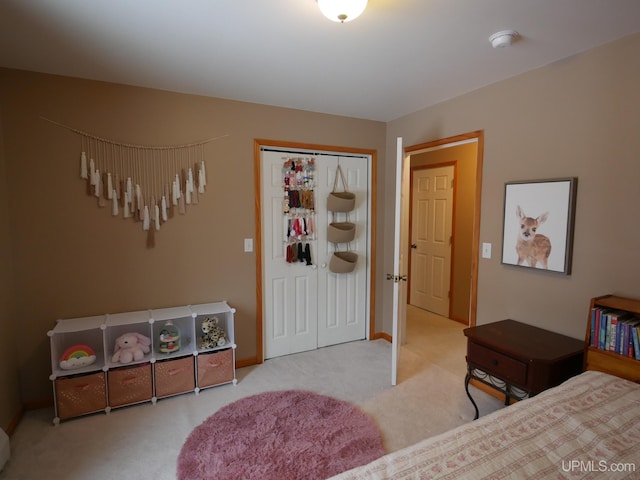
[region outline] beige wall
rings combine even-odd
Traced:
[[[565,60],[475,91],[388,123],[387,157],[392,158],[395,138],[402,135],[406,146],[477,130],[484,130],[485,140],[480,235],[480,241],[493,243],[493,258],[479,260],[478,325],[509,317],[578,338],[584,337],[590,297],[613,293],[640,298],[640,261],[638,209],[640,202],[640,88],[640,35],[635,35]],[[500,261],[505,181],[578,176],[577,205],[572,275],[568,276],[504,265]],[[380,176],[387,182],[386,191],[392,192],[393,166],[389,161]],[[388,307],[385,302],[385,329],[390,329]],[[386,207],[385,216],[389,219],[390,211]]]
[[[411,155],[410,167],[456,162],[456,180],[453,248],[455,253],[453,259],[451,283],[451,308],[449,314],[450,318],[467,323],[469,319],[471,280],[470,274],[472,267],[472,236],[473,232],[476,185],[476,170],[477,142],[473,142]]]
[[[8,194],[15,265],[16,317],[20,338],[19,360],[22,402],[36,402],[51,395],[48,332],[56,319],[214,301],[226,299],[236,310],[237,359],[250,359],[256,355],[256,254],[243,252],[243,238],[255,238],[253,152],[255,138],[378,150],[378,161],[383,163],[386,126],[382,123],[91,81],[10,70],[0,70],[0,103],[3,109]],[[230,135],[205,146],[208,178],[207,193],[183,216],[177,216],[164,225],[155,238],[156,248],[148,249],[139,223],[112,217],[109,208],[98,209],[95,200],[85,195],[85,184],[79,177],[81,138],[70,131],[42,120],[41,116],[117,142],[148,145],[184,144],[224,134]]]
[[[8,205],[7,184],[2,129],[2,106],[0,102],[0,267],[0,330],[4,339],[3,346],[0,350],[0,428],[6,430],[20,410],[20,404],[18,370],[17,323],[14,309],[15,305],[13,298],[13,264],[11,254],[11,244]]]

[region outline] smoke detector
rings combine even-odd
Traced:
[[[500,31],[493,34],[488,38],[493,48],[498,48],[511,46],[511,45],[516,39],[519,35],[517,31],[511,30],[507,30],[503,31]]]

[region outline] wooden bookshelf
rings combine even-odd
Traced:
[[[585,338],[585,370],[594,370],[609,373],[635,382],[640,383],[640,360],[611,351],[597,348],[590,345],[591,341],[591,332],[592,312],[595,307],[606,308],[632,313],[640,319],[640,300],[612,295],[599,296],[591,299]]]

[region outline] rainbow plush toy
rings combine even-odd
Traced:
[[[90,346],[83,344],[77,344],[66,349],[60,359],[60,368],[64,370],[69,370],[79,368],[93,364],[97,358],[94,351]]]

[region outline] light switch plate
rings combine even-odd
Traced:
[[[492,244],[490,243],[483,243],[482,246],[482,258],[490,259],[491,257]]]
[[[244,241],[244,252],[253,252],[253,239],[251,238],[245,238]]]

